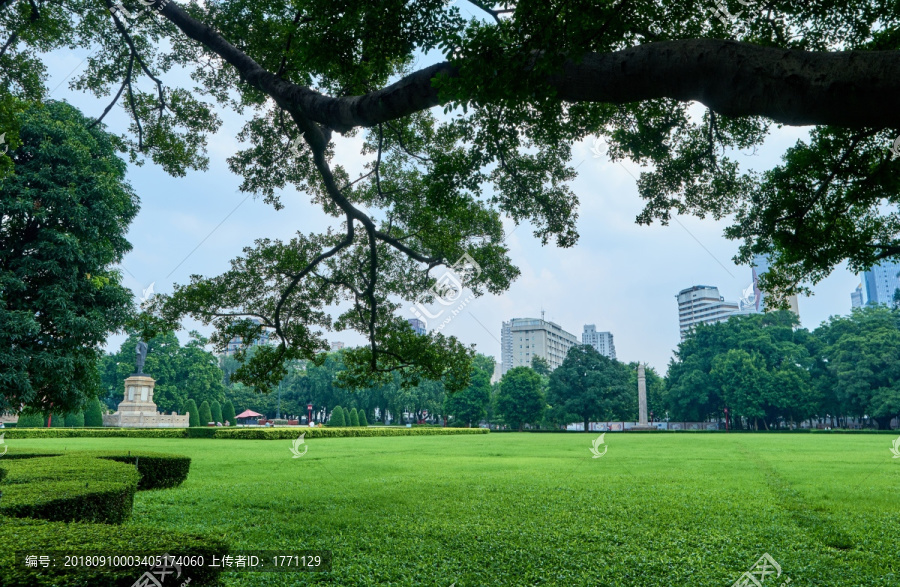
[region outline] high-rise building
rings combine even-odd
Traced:
[[[864,303],[862,283],[860,283],[857,287],[851,294],[851,308],[858,308],[862,307]]]
[[[601,354],[611,359],[616,360],[616,354],[613,337],[612,333],[606,331],[597,333],[595,325],[591,324],[584,326],[582,337],[582,344],[591,346]]]
[[[412,328],[416,333],[416,334],[423,335],[426,333],[426,326],[425,322],[417,318],[409,319],[408,318],[408,322]]]
[[[677,296],[679,316],[679,323],[682,340],[693,326],[700,323],[710,324],[724,321],[739,311],[739,306],[737,302],[725,301],[724,297],[720,296],[718,288],[713,286],[696,285],[680,291]]]
[[[528,318],[515,318],[508,322],[503,322],[501,332],[501,362],[503,375],[511,368],[522,366],[531,366],[532,358],[536,356],[544,358],[552,370],[561,365],[571,347],[579,344],[576,336],[562,329],[559,325],[542,319]]]
[[[863,274],[863,282],[865,290],[865,305],[872,305],[879,304],[884,305],[892,305],[895,290],[900,288],[900,261],[883,261]]]

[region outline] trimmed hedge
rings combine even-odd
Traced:
[[[346,425],[344,417],[343,410],[340,406],[336,406],[332,411],[330,419],[328,421],[327,425],[333,427],[342,427]]]
[[[193,399],[189,399],[185,402],[183,410],[189,415],[189,427],[195,427],[200,426],[199,410],[198,409],[196,403]]]
[[[359,422],[359,426],[363,427],[367,427],[368,423],[365,410],[359,410],[358,415]]]
[[[97,398],[92,398],[88,403],[85,412],[85,426],[90,427],[103,427],[103,421],[102,417],[104,413],[104,410],[99,399]]]
[[[230,400],[225,402],[223,406],[222,413],[222,423],[225,424],[227,423],[232,426],[236,425],[236,413],[233,404]]]
[[[212,421],[219,423],[223,422],[222,417],[223,419],[221,404],[217,400],[213,400],[213,401],[210,405]]]
[[[208,561],[229,552],[228,544],[217,538],[132,526],[113,526],[131,516],[134,492],[139,489],[178,485],[186,477],[190,462],[187,457],[147,452],[88,451],[57,455],[39,452],[7,454],[0,469],[3,494],[0,504],[0,585],[8,587],[92,587],[96,585],[130,587],[149,570],[148,566],[88,568],[62,566],[65,555],[153,555],[202,556]],[[184,568],[178,585],[189,580],[191,587],[218,585],[220,568]],[[26,567],[21,558],[25,553],[55,556],[56,565],[51,567]]]
[[[198,410],[200,426],[207,426],[210,422],[214,422],[211,411],[210,404],[205,399],[200,405]]]
[[[104,523],[121,523],[131,515],[134,495],[140,476],[135,468],[127,465],[79,455],[66,455],[41,458],[18,459],[5,464],[8,473],[3,485],[4,489],[0,507],[0,516],[37,518],[55,521],[86,521]]]
[[[481,428],[414,428],[377,426],[364,428],[311,428],[303,426],[273,428],[256,427],[250,428],[222,427],[184,428],[171,429],[161,428],[130,429],[122,428],[78,429],[11,429],[7,431],[6,439],[81,437],[124,437],[147,438],[226,438],[267,439],[296,438],[300,432],[305,432],[307,438],[393,436],[467,434],[487,434],[490,430]]]
[[[132,587],[149,567],[123,567],[92,570],[85,567],[65,568],[60,566],[61,560],[57,558],[56,566],[31,568],[14,559],[15,551],[33,554],[82,554],[133,555],[166,554],[181,556],[204,556],[205,561],[211,561],[213,554],[220,557],[229,552],[228,545],[220,539],[171,531],[151,527],[107,525],[76,522],[68,523],[29,519],[11,519],[0,517],[0,585],[7,587],[108,587]],[[219,585],[219,569],[200,567],[182,568],[181,576],[173,585],[180,585],[189,578],[191,587]],[[170,581],[176,578],[174,574],[168,577]]]
[[[490,430],[478,428],[454,429],[447,428],[429,429],[401,428],[389,428],[385,427],[375,428],[316,428],[292,427],[290,428],[253,428],[221,429],[217,431],[216,438],[251,439],[267,440],[286,439],[295,439],[301,432],[305,432],[305,438],[377,437],[473,434],[487,434]]]

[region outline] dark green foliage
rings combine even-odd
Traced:
[[[476,425],[487,416],[487,409],[491,400],[491,390],[490,379],[493,373],[494,360],[490,357],[478,354],[473,361],[473,369],[470,384],[464,389],[455,393],[446,395],[444,402],[444,412],[453,417],[452,425],[457,426],[461,425],[468,426]]]
[[[588,431],[588,421],[637,419],[637,387],[630,391],[627,386],[629,379],[628,374],[624,365],[599,353],[591,346],[579,345],[571,348],[561,366],[554,370],[549,379],[548,402],[551,406],[554,420],[560,423],[575,420],[583,422]]]
[[[180,485],[187,477],[190,469],[191,459],[183,455],[136,451],[128,451],[124,453],[120,451],[92,451],[87,453],[91,456],[129,464],[136,465],[140,477],[137,489],[142,490],[171,488]]]
[[[199,410],[199,414],[200,426],[206,426],[212,419],[211,410],[208,402],[204,401],[200,404]]]
[[[365,410],[360,409],[358,412],[359,426],[363,427],[367,427],[368,423]]]
[[[228,544],[219,538],[132,525],[124,526],[75,522],[67,523],[30,519],[0,519],[0,543],[15,545],[16,550],[32,552],[97,553],[176,553],[180,555],[202,555],[207,560],[212,560],[213,555],[220,557],[229,551]],[[5,587],[131,587],[148,567],[106,569],[90,572],[85,566],[77,569],[57,567],[31,569],[23,564],[14,564],[11,556],[0,557],[0,583]],[[197,567],[190,570],[190,587],[219,585],[219,568]]]
[[[84,427],[85,423],[85,417],[84,413],[79,411],[71,414],[66,415],[65,420],[65,427],[72,428],[77,428]]]
[[[355,407],[350,410],[349,417],[349,426],[354,427],[359,427],[360,424],[357,410]]]
[[[223,422],[223,417],[221,404],[217,400],[213,400],[210,406],[211,414],[212,421],[219,423]]]
[[[16,428],[18,429],[25,428],[42,428],[45,424],[41,415],[42,414],[28,411],[21,413],[18,420]]]
[[[43,428],[29,428],[21,429],[17,427],[7,431],[7,438],[86,438],[93,437],[100,438],[107,437],[156,438],[184,438],[189,436],[189,432],[196,430],[206,431],[215,429],[197,428],[158,428],[154,429],[150,428],[145,429],[139,428],[112,428],[108,427],[77,429],[73,428],[53,428],[49,429]]]
[[[222,423],[227,424],[232,426],[236,425],[236,415],[234,407],[231,401],[229,400],[224,403],[222,414]]]
[[[490,430],[482,428],[458,428],[424,427],[402,428],[380,427],[354,428],[344,427],[342,428],[315,428],[303,429],[306,439],[317,438],[385,437],[394,436],[416,436],[470,434],[487,434]],[[216,430],[216,438],[273,440],[278,439],[296,439],[298,435],[296,428],[250,428],[230,429],[220,428]]]
[[[101,403],[98,398],[92,398],[88,403],[85,412],[85,427],[103,427],[103,409]]]
[[[46,415],[47,420],[45,422],[49,422],[52,428],[62,428],[66,427],[65,420],[66,422],[66,416],[56,413],[51,414]]]
[[[4,466],[9,469],[0,506],[0,516],[39,518],[56,521],[87,521],[107,523],[121,523],[130,516],[134,496],[140,476],[134,467],[78,455],[13,460]]]
[[[196,404],[193,399],[188,399],[184,405],[184,411],[189,414],[189,427],[197,427],[201,425],[199,411]]]
[[[497,411],[507,425],[514,429],[522,430],[526,423],[534,423],[540,420],[545,408],[545,402],[541,377],[531,368],[522,366],[510,369],[503,377],[500,383],[500,390],[496,399]]]
[[[216,435],[217,428],[213,427],[199,426],[197,427],[191,427],[183,430],[184,437],[191,438],[214,438]]]
[[[343,425],[347,426],[351,426],[350,412],[347,408],[343,408],[343,419],[344,423]]]
[[[339,406],[337,406],[332,410],[331,417],[328,422],[328,425],[332,427],[340,427],[346,425],[344,418],[344,414],[343,409]]]
[[[22,146],[9,154],[15,164],[15,174],[0,181],[0,216],[4,217],[0,234],[0,354],[0,370],[3,392],[0,396],[0,410],[23,405],[66,412],[80,408],[85,398],[94,395],[98,381],[96,363],[108,333],[121,327],[131,311],[132,293],[121,285],[121,272],[111,269],[131,247],[124,236],[138,209],[138,199],[125,180],[126,164],[116,156],[117,140],[89,122],[77,109],[63,102],[52,101],[31,108],[19,117]]]

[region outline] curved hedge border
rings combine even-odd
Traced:
[[[16,553],[46,554],[55,553],[58,557],[65,554],[202,555],[210,561],[213,554],[220,556],[228,552],[228,545],[219,539],[149,528],[116,526],[131,515],[135,490],[179,485],[186,477],[191,461],[185,456],[146,452],[98,451],[59,454],[48,452],[8,453],[0,462],[0,585],[7,587],[86,587],[98,585],[132,586],[147,569],[142,567],[89,569],[81,566],[76,570],[59,566],[31,568],[16,560]],[[192,568],[182,576],[182,582],[189,577],[191,586],[218,585],[219,568]]]
[[[395,428],[389,427],[347,428],[313,428],[299,426],[271,428],[258,427],[248,428],[224,428],[144,429],[72,429],[66,428],[52,429],[11,429],[7,434],[6,439],[92,437],[184,438],[279,439],[295,438],[301,433],[305,433],[307,438],[365,437],[488,434],[490,430],[481,428]]]

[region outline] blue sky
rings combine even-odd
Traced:
[[[633,220],[643,207],[634,182],[641,169],[632,163],[614,163],[591,152],[591,137],[573,148],[578,175],[572,186],[580,201],[578,228],[581,237],[575,248],[542,247],[528,226],[507,227],[511,257],[523,274],[503,296],[487,295],[472,301],[443,330],[499,360],[501,321],[516,317],[540,317],[540,312],[580,338],[584,323],[614,333],[618,357],[622,361],[646,361],[663,373],[679,340],[676,295],[679,290],[697,284],[717,286],[726,298],[736,300],[751,280],[750,268],[732,263],[738,244],[720,236],[726,223],[681,216],[669,226],[640,227]],[[133,250],[124,260],[125,284],[139,296],[152,282],[155,293],[171,293],[173,283],[186,283],[192,274],[211,276],[227,270],[229,262],[257,238],[289,239],[297,232],[322,231],[331,221],[302,194],[290,189],[281,196],[286,208],[278,212],[255,197],[238,192],[239,178],[228,171],[225,160],[239,148],[235,137],[243,121],[232,113],[222,111],[223,127],[209,143],[210,166],[207,172],[189,172],[185,178],[173,178],[151,163],[129,167],[128,179],[141,198],[141,209],[128,234]],[[812,329],[832,315],[850,313],[850,293],[860,280],[842,266],[814,289],[815,296],[799,300],[802,325]],[[53,98],[65,100],[81,108],[87,116],[98,116],[107,102],[68,89],[67,74],[83,69],[84,52],[59,52],[47,57]],[[757,154],[738,154],[742,164],[761,171],[775,165],[786,148],[807,134],[808,128],[777,128]],[[360,138],[337,138],[336,158],[354,177],[364,166]],[[105,120],[111,131],[122,132],[125,116],[115,108]],[[364,341],[357,333],[329,333],[328,339],[354,345]],[[107,349],[116,350],[125,336],[111,335]],[[190,321],[186,326],[208,333],[209,329]]]

